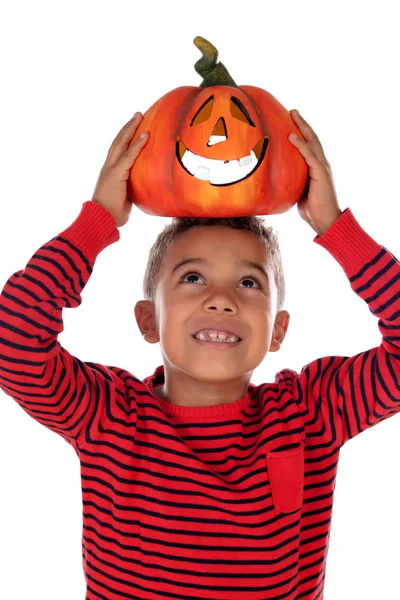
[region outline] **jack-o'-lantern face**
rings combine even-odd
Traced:
[[[209,96],[195,113],[185,133],[186,144],[181,137],[177,137],[176,148],[176,156],[183,169],[192,176],[198,179],[206,181],[215,186],[226,186],[234,184],[252,175],[260,166],[265,156],[268,144],[268,136],[260,135],[260,126],[255,123],[243,102],[237,95],[232,95],[232,88],[227,86],[219,86],[218,94]],[[217,158],[216,146],[219,145]]]
[[[221,62],[217,62],[218,50],[203,37],[197,36],[194,42],[204,55],[195,64],[196,71],[204,78],[200,86],[182,86],[172,90],[156,101],[146,112],[131,143],[145,130],[150,134],[130,173],[128,191],[129,199],[148,214],[172,217],[220,218],[281,213],[292,207],[304,191],[308,178],[308,166],[302,155],[287,139],[289,132],[302,136],[285,107],[265,89],[248,85],[237,85]]]

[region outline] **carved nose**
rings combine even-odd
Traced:
[[[223,117],[220,117],[215,126],[207,144],[209,146],[211,146],[221,142],[226,141],[227,137],[226,125]]]

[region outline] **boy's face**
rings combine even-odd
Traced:
[[[229,227],[206,227],[196,226],[180,235],[168,249],[160,272],[154,304],[148,301],[139,301],[135,307],[135,314],[139,328],[149,343],[160,343],[166,374],[181,371],[188,377],[209,383],[236,379],[250,379],[252,371],[261,363],[267,352],[279,350],[289,323],[289,313],[283,310],[276,314],[277,291],[267,251],[254,234],[245,230],[235,230]],[[227,322],[242,333],[242,340],[228,348],[209,347],[195,340],[192,335],[203,329],[202,324],[209,323]],[[267,272],[268,278],[256,268],[240,263],[244,260],[257,263]],[[201,258],[203,262],[191,262],[177,268],[178,263],[188,258]],[[260,279],[260,286],[252,277]]]

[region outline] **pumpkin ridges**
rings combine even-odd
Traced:
[[[208,87],[216,85],[225,85],[233,87],[238,87],[224,65],[220,62],[217,63],[218,55],[218,51],[208,40],[198,35],[193,42],[203,55],[195,64],[195,69],[198,74],[203,77],[203,81],[199,87]]]
[[[199,132],[191,139],[189,130],[190,116],[202,102],[200,96],[215,94],[217,100],[224,96],[230,97],[229,86],[217,86],[206,90],[191,86],[182,86],[167,93],[147,110],[134,138],[144,130],[150,130],[150,137],[143,152],[139,155],[131,172],[132,199],[139,208],[148,214],[166,217],[189,216],[204,218],[211,216],[219,218],[241,216],[275,214],[287,211],[296,203],[307,181],[308,170],[304,159],[287,140],[288,133],[297,129],[283,105],[267,91],[253,86],[237,86],[236,95],[245,94],[244,104],[250,109],[260,132],[269,135],[268,157],[252,175],[231,185],[213,186],[188,174],[179,164],[175,152],[176,141],[182,134],[183,142],[194,152],[217,160],[223,158],[234,159],[233,154],[242,155],[252,146],[251,138],[233,133],[231,123],[231,140],[233,135],[235,152],[223,152],[223,143],[207,148],[204,141],[204,152],[198,144]],[[224,115],[224,110],[217,110],[217,114]],[[254,128],[249,128],[249,135],[254,133]]]
[[[298,200],[307,183],[308,169],[305,160],[287,139],[289,132],[293,131],[301,135],[284,106],[270,93],[260,87],[235,84],[223,66],[216,63],[218,51],[203,38],[195,38],[203,53],[198,72],[204,75],[203,86],[182,86],[167,93],[147,110],[132,141],[144,130],[150,131],[150,137],[143,152],[138,156],[130,175],[130,198],[140,209],[149,214],[166,217],[214,217],[219,218],[282,213],[290,209]],[[268,146],[264,155],[257,152],[258,166],[246,176],[236,181],[211,184],[194,175],[181,163],[182,154],[179,150],[178,141],[195,155],[209,159],[229,161],[238,159],[248,155],[251,149],[258,149],[267,137]],[[207,145],[210,135],[225,134],[216,129],[216,125],[223,119],[227,140],[222,144]],[[205,118],[194,124],[194,119],[209,97],[213,97],[212,109]],[[239,119],[232,109],[231,102],[241,110],[245,118]],[[250,121],[243,108],[250,114]],[[242,109],[235,98],[243,104]]]

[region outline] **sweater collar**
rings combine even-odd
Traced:
[[[250,404],[254,409],[256,402],[255,386],[250,383],[244,397],[233,402],[212,406],[184,406],[171,403],[159,397],[154,390],[156,386],[164,384],[165,380],[165,374],[164,365],[160,365],[155,370],[153,374],[143,379],[143,383],[147,386],[162,411],[168,416],[197,418],[212,417],[219,417],[233,415],[240,413],[244,410],[252,412]]]

